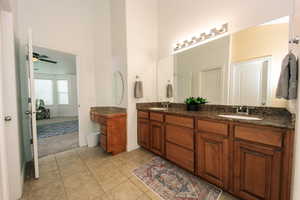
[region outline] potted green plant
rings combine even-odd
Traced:
[[[199,109],[199,105],[204,104],[208,103],[207,102],[207,99],[200,97],[194,98],[196,97],[190,97],[185,100],[185,104],[187,105],[187,110],[190,111],[198,111]]]

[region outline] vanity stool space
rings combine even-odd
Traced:
[[[122,152],[126,152],[127,141],[126,124],[127,118],[126,109],[114,107],[92,107],[90,111],[90,119],[100,125],[100,146],[107,152],[112,153],[112,156]]]
[[[292,128],[271,126],[268,120],[257,122],[242,122],[233,120],[229,120],[208,114],[192,114],[185,111],[180,112],[164,111],[153,111],[145,109],[138,109],[138,142],[140,146],[170,161],[213,184],[234,195],[235,196],[245,200],[290,200],[291,170],[294,132]]]

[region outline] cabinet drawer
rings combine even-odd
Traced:
[[[107,150],[107,137],[105,135],[101,134],[100,135],[100,145],[106,152]]]
[[[164,121],[163,118],[163,114],[159,113],[150,112],[150,120],[158,121],[163,122]]]
[[[189,128],[194,128],[194,119],[192,118],[187,117],[183,117],[171,115],[166,115],[166,123],[177,125]]]
[[[105,124],[101,124],[100,127],[100,133],[104,135],[107,135],[107,126]]]
[[[228,124],[226,123],[217,122],[202,120],[197,120],[197,127],[199,131],[208,132],[217,134],[221,135],[228,136]]]
[[[167,159],[192,172],[194,172],[194,152],[192,151],[190,151],[177,145],[172,144],[167,142],[166,145],[166,155]]]
[[[142,111],[138,111],[138,118],[150,119],[149,118],[149,113],[147,112]]]
[[[173,143],[177,144],[181,146],[189,149],[192,150],[194,149],[194,134],[193,129],[177,126],[171,125],[167,125],[166,128],[166,140]]]
[[[241,139],[249,141],[278,147],[282,147],[283,137],[284,132],[277,130],[260,127],[253,127],[239,126],[235,126],[234,132],[235,134],[235,138]]]

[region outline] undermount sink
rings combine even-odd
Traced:
[[[254,117],[247,116],[233,115],[218,115],[218,116],[226,118],[236,119],[249,120],[262,120],[262,118]]]
[[[169,110],[167,108],[157,107],[153,107],[149,109],[151,110],[164,111]]]

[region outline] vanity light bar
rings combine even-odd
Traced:
[[[208,33],[206,32],[202,33],[192,37],[191,39],[188,39],[181,42],[175,43],[173,51],[175,52],[191,46],[196,45],[196,44],[215,37],[219,36],[228,32],[228,23],[226,23],[219,27],[211,29]]]

